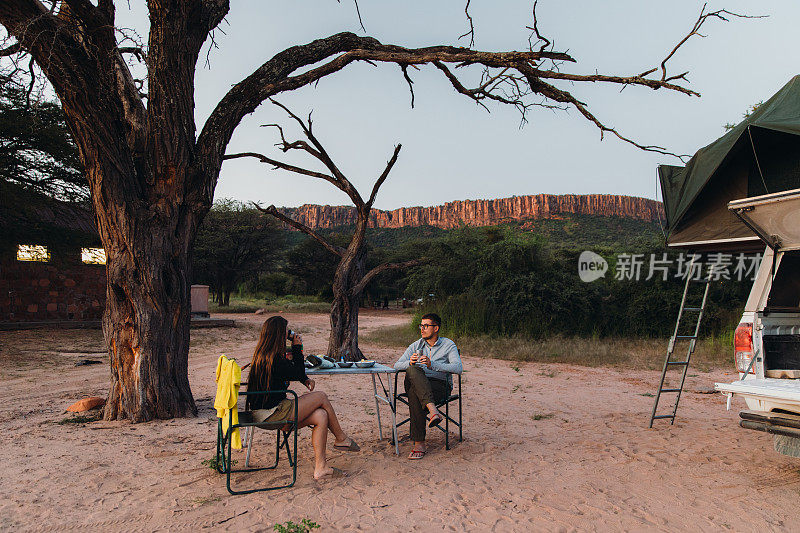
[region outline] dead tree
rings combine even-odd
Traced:
[[[665,152],[661,147],[637,144],[597,118],[568,91],[571,83],[600,83],[661,89],[699,96],[685,85],[685,74],[669,75],[663,64],[636,75],[571,74],[566,66],[575,61],[568,53],[554,51],[550,41],[539,34],[534,18],[532,38],[526,50],[491,52],[456,46],[403,47],[345,31],[280,51],[232,86],[200,127],[194,122],[195,73],[201,50],[230,9],[230,0],[148,0],[150,26],[147,44],[130,42],[130,34],[115,27],[115,0],[1,0],[0,23],[8,34],[0,37],[0,57],[44,75],[59,98],[88,179],[99,231],[107,256],[107,298],[103,324],[110,359],[111,380],[104,418],[139,421],[197,413],[189,385],[188,368],[191,255],[198,226],[210,208],[226,147],[240,121],[270,97],[314,83],[357,62],[387,63],[399,66],[410,88],[409,67],[435,66],[456,91],[483,106],[490,102],[515,106],[524,114],[533,106],[572,107],[601,130],[643,149]],[[481,68],[484,79],[470,89],[456,73]],[[705,12],[704,8],[690,36],[709,18],[724,19],[728,11]],[[138,61],[146,71],[141,80],[135,78],[127,61]]]
[[[330,243],[308,226],[283,214],[273,204],[265,209],[255,203],[257,209],[310,236],[329,251],[340,258],[333,279],[333,298],[330,314],[330,333],[327,354],[337,359],[343,357],[347,360],[358,360],[363,357],[358,345],[358,319],[361,299],[364,289],[375,276],[387,270],[400,269],[420,264],[420,260],[413,260],[400,263],[384,263],[366,272],[366,254],[365,239],[371,210],[379,190],[396,162],[401,148],[398,144],[383,171],[375,182],[369,198],[365,201],[353,184],[338,167],[313,132],[311,117],[305,122],[280,103],[272,101],[278,106],[285,110],[300,126],[307,140],[288,141],[281,127],[273,123],[280,133],[281,142],[277,144],[284,153],[294,149],[305,152],[323,164],[330,173],[326,174],[282,162],[258,153],[249,152],[225,155],[224,160],[251,157],[276,168],[327,181],[349,196],[355,208],[355,228],[348,247],[342,247]]]

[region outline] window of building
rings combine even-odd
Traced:
[[[104,248],[81,248],[81,256],[82,262],[87,264],[91,264],[106,265],[106,254]]]
[[[46,246],[40,245],[29,245],[19,244],[17,251],[17,260],[22,261],[31,261],[46,262],[50,260],[50,252],[48,251]]]

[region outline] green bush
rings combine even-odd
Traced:
[[[436,312],[444,318],[442,333],[450,336],[481,335],[538,338],[555,335],[606,337],[662,337],[672,335],[685,281],[672,277],[664,280],[657,276],[645,281],[647,272],[643,271],[640,280],[618,280],[614,278],[616,254],[624,252],[661,255],[666,250],[656,242],[641,241],[638,249],[615,250],[596,248],[609,262],[609,270],[605,277],[590,283],[582,282],[577,274],[577,261],[580,250],[553,247],[536,235],[527,236],[501,229],[461,229],[428,247],[432,260],[410,276],[409,289],[418,294],[435,294],[435,298],[427,299],[417,311],[415,325],[424,313]],[[723,280],[712,284],[701,332],[714,336],[724,335],[736,325],[751,283]],[[690,294],[689,306],[700,304],[703,286],[698,283]]]
[[[303,518],[299,524],[289,521],[288,521],[283,524],[274,524],[273,530],[279,533],[308,533],[314,529],[320,528],[320,525],[308,519]]]

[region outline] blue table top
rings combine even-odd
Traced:
[[[368,368],[359,368],[354,365],[349,368],[338,368],[322,369],[317,367],[311,368],[306,368],[306,375],[327,375],[350,374],[362,374],[391,373],[398,372],[392,367],[377,363],[373,366]]]

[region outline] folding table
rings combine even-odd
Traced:
[[[397,372],[394,368],[378,363],[373,366],[366,368],[360,368],[354,365],[348,368],[337,368],[324,369],[317,367],[305,369],[308,376],[349,375],[360,374],[367,375],[371,375],[373,388],[373,395],[375,399],[377,420],[379,433],[379,440],[383,440],[380,413],[380,402],[385,403],[390,409],[392,424],[392,436],[396,454],[399,455],[399,448],[397,434],[396,417],[393,402],[395,396],[393,375]],[[377,381],[380,381],[382,390],[386,396],[379,394],[377,387]],[[387,378],[387,384],[385,387],[381,378],[381,374],[385,374]]]

